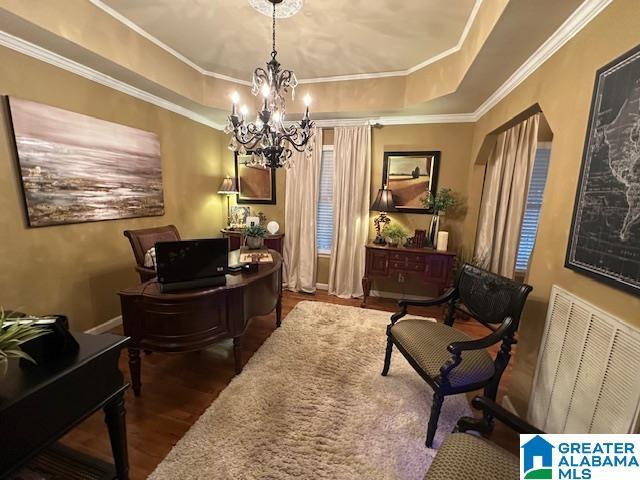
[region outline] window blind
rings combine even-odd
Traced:
[[[550,154],[550,146],[538,146],[535,157],[529,187],[527,199],[520,236],[519,245],[516,260],[516,271],[523,272],[527,270],[530,258],[535,242],[539,221],[543,197],[547,176]]]
[[[320,176],[320,181],[318,205],[317,216],[317,245],[318,253],[323,254],[330,254],[332,245],[333,223],[333,183],[334,161],[334,153],[332,149],[324,149],[322,153]]]

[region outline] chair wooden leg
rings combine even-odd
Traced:
[[[393,348],[393,342],[390,336],[388,336],[387,339],[387,343],[385,357],[384,364],[382,372],[382,376],[387,376],[390,366],[391,357]]]
[[[437,428],[439,417],[444,399],[444,397],[439,391],[435,391],[433,397],[432,406],[429,420],[425,445],[430,448],[432,448],[433,441]]]

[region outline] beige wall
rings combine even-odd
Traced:
[[[443,228],[451,232],[450,241],[450,250],[457,251],[463,244],[470,249],[474,238],[465,237],[465,225],[468,207],[467,191],[469,180],[468,168],[473,137],[474,124],[433,124],[388,126],[372,128],[372,170],[370,198],[372,203],[382,182],[384,151],[441,150],[441,160],[438,188],[448,187],[459,193],[464,206],[443,219]],[[277,172],[277,205],[250,205],[253,213],[264,212],[270,220],[275,219],[284,231],[285,171],[280,168]],[[400,223],[411,236],[416,228],[426,229],[430,221],[430,215],[404,214],[390,214],[392,221]],[[426,291],[419,285],[410,286],[410,279],[399,287],[393,282],[374,281],[373,289],[419,295],[424,295]],[[329,258],[321,255],[318,260],[317,283],[328,284],[329,268]],[[224,173],[234,175],[233,155],[223,143]],[[323,144],[333,145],[333,129],[323,129]],[[378,213],[372,212],[370,216],[370,240],[375,237],[373,220]],[[235,198],[230,203],[234,204]]]
[[[175,223],[184,237],[213,236],[223,223],[221,198],[215,193],[220,182],[221,167],[220,146],[224,138],[221,133],[170,112],[4,48],[0,48],[0,93],[13,95],[157,133],[161,142],[165,211],[165,216],[35,228],[26,227],[24,208],[11,137],[8,129],[6,112],[2,112],[0,142],[0,303],[6,308],[19,308],[38,314],[58,312],[69,314],[73,329],[83,330],[101,323],[120,314],[117,290],[136,284],[138,278],[133,269],[133,256],[128,242],[122,235],[123,230]]]
[[[528,281],[534,288],[527,306],[519,334],[520,340],[509,392],[517,407],[523,412],[528,398],[551,286],[557,284],[635,326],[640,328],[640,298],[610,287],[564,267],[564,262],[594,83],[595,72],[601,67],[640,43],[638,20],[640,16],[640,3],[636,0],[616,0],[532,75],[477,123],[473,145],[473,155],[476,156],[487,134],[532,105],[539,103],[553,132],[553,141],[548,178],[535,249],[532,258]]]

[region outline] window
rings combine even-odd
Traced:
[[[323,149],[321,162],[319,194],[317,216],[317,248],[319,254],[330,254],[332,245],[333,225],[333,183],[334,157],[333,146],[324,146]]]
[[[547,176],[551,147],[551,143],[539,143],[536,152],[529,188],[520,236],[519,245],[516,260],[516,272],[525,272],[528,268],[530,258],[535,242],[539,221],[543,197]]]

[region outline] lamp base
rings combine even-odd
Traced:
[[[373,242],[373,243],[377,245],[385,245],[386,243],[386,242],[382,236],[379,235],[378,234]]]

